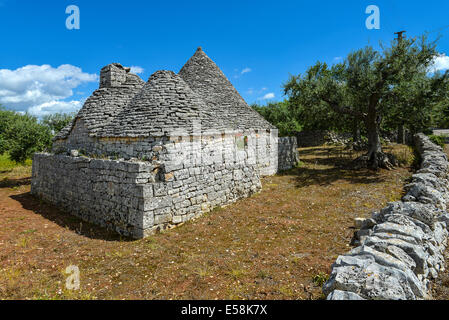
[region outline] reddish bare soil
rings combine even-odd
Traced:
[[[368,216],[372,210],[383,208],[386,203],[401,198],[403,182],[412,174],[408,167],[388,171],[352,170],[345,169],[356,155],[347,154],[335,147],[300,148],[301,166],[283,174],[263,179],[263,191],[248,199],[241,200],[225,208],[218,209],[178,228],[140,240],[124,239],[106,230],[81,221],[31,196],[29,173],[0,172],[0,299],[318,299],[322,298],[320,285],[330,271],[330,266],[338,255],[348,251],[353,231],[353,219],[358,216]],[[77,265],[80,271],[80,290],[69,290],[65,288],[66,277],[65,270],[69,265]],[[396,146],[407,158],[409,153]]]

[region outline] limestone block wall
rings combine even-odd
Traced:
[[[64,154],[68,154],[72,150],[81,150],[86,153],[94,153],[96,144],[96,139],[89,137],[89,133],[82,119],[76,119],[74,123],[69,136],[65,139],[60,139],[53,141],[52,150],[53,153]]]
[[[392,202],[378,212],[374,212],[371,218],[364,221],[357,235],[359,246],[347,253],[338,257],[332,268],[331,276],[322,288],[328,300],[395,299],[409,300],[430,298],[429,293],[430,280],[438,277],[438,273],[444,270],[445,266],[444,252],[447,244],[449,221],[447,206],[449,200],[448,159],[442,149],[434,144],[423,134],[416,134],[415,139],[416,147],[422,159],[420,169],[412,177],[411,183],[405,186],[407,192],[402,201]]]
[[[107,227],[126,235],[138,235],[142,233],[145,221],[141,209],[151,192],[151,182],[155,182],[157,178],[154,173],[152,165],[145,163],[105,160],[82,157],[74,157],[44,153],[38,153],[33,156],[31,193],[57,206],[63,210],[74,214],[87,221]]]
[[[123,235],[140,238],[161,229],[187,221],[218,206],[230,203],[259,191],[261,186],[258,170],[253,166],[236,163],[218,164],[212,162],[199,164],[194,161],[181,167],[172,166],[164,171],[158,163],[131,161],[118,161],[106,159],[98,159],[41,153],[35,154],[33,160],[31,193],[87,221],[107,227]]]
[[[323,145],[326,142],[325,138],[326,132],[324,131],[302,131],[297,133],[297,142],[299,147],[310,147]]]
[[[170,161],[190,161],[198,158],[194,153],[198,153],[202,160],[209,161],[213,158],[215,162],[234,162],[256,166],[261,175],[272,175],[278,171],[278,143],[277,130],[252,130],[245,132],[232,132],[226,133],[204,132],[197,136],[189,135],[184,132],[172,132],[169,136],[157,137],[144,137],[104,138],[90,137],[83,123],[82,119],[78,119],[75,124],[68,138],[55,141],[52,152],[59,154],[70,154],[70,150],[78,150],[83,154],[96,157],[104,157],[128,160],[134,158],[143,160]]]
[[[299,161],[299,156],[297,142],[297,137],[281,137],[278,141],[278,171],[286,170],[290,169],[296,165]]]

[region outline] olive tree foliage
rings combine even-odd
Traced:
[[[57,134],[60,131],[66,126],[72,122],[76,114],[77,113],[54,113],[56,114],[52,114],[43,116],[41,123],[46,126],[50,128],[53,134]]]
[[[284,87],[284,91],[291,102],[313,112],[324,106],[328,112],[333,111],[337,121],[347,121],[353,119],[348,123],[357,123],[364,126],[368,140],[368,151],[364,157],[372,168],[384,167],[389,169],[392,165],[388,156],[382,152],[380,137],[380,130],[386,118],[392,124],[404,122],[410,127],[415,129],[427,125],[427,116],[431,113],[426,111],[447,95],[449,72],[443,74],[437,73],[432,76],[428,76],[429,69],[438,53],[436,49],[436,41],[430,43],[424,35],[419,39],[406,39],[399,42],[394,42],[388,47],[382,47],[380,52],[375,50],[370,46],[350,53],[344,61],[329,67],[326,63],[319,62],[307,70],[305,74],[291,77]]]
[[[296,134],[296,132],[301,131],[302,127],[299,121],[299,117],[293,112],[289,106],[289,101],[283,101],[281,102],[271,102],[266,105],[262,105],[254,104],[250,106],[261,114],[267,121],[276,126],[279,130],[279,136],[291,136]]]
[[[449,98],[447,98],[447,99],[436,104],[436,105],[432,113],[432,123],[435,127],[440,128],[444,128],[449,129]]]
[[[37,118],[25,114],[21,119],[13,124],[6,133],[9,140],[9,155],[11,159],[19,163],[24,163],[27,159],[31,158],[34,153],[48,149],[51,145],[51,140],[52,136],[49,128],[40,124],[36,119]]]
[[[41,121],[31,115],[8,110],[0,106],[0,154],[7,153],[11,160],[21,163],[32,157],[33,153],[51,149],[53,134],[57,133],[63,125],[68,122],[71,115],[56,115],[45,118]]]
[[[392,86],[389,95],[385,97],[386,112],[384,118],[384,124],[386,128],[407,128],[412,134],[422,131],[426,132],[431,126],[439,126],[443,118],[448,115],[449,89],[449,73],[432,72],[427,69],[415,70],[413,77],[404,80]]]

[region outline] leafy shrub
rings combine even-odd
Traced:
[[[294,113],[287,102],[283,101],[284,102],[269,103],[265,106],[254,104],[253,103],[252,108],[262,115],[267,121],[276,126],[279,130],[279,136],[294,136],[298,132],[302,130],[302,127],[296,117]]]
[[[28,114],[24,114],[0,108],[0,154],[8,153],[11,160],[19,163],[23,163],[32,156],[33,152],[38,152],[50,148],[52,135],[49,127],[38,122],[37,118]]]
[[[437,145],[442,147],[443,148],[444,148],[445,142],[445,138],[444,136],[430,135],[429,136],[430,140]]]
[[[75,113],[54,113],[56,114],[47,115],[43,117],[41,123],[46,126],[49,127],[53,134],[57,134],[60,131],[74,119],[75,115]]]
[[[35,117],[29,117],[21,120],[12,125],[9,132],[10,140],[10,148],[9,153],[11,159],[19,163],[24,163],[28,159],[36,152],[42,151],[50,147],[52,135],[49,128],[38,123]]]

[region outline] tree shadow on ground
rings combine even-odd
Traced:
[[[350,148],[344,146],[334,145],[329,146],[315,147],[307,148],[303,148],[299,151],[300,157],[309,156],[313,156],[315,157],[320,156],[324,156],[328,157],[332,156],[337,157],[335,156],[342,157],[351,157],[353,158],[366,152],[367,151],[356,151]]]
[[[302,164],[300,167],[285,171],[280,175],[286,175],[295,176],[296,186],[297,188],[306,187],[312,185],[317,185],[324,186],[329,185],[336,181],[341,180],[356,184],[370,184],[385,182],[385,177],[381,174],[381,170],[377,171],[365,168],[357,169],[354,166],[354,160],[356,159],[349,156],[330,154],[326,157],[307,158],[303,158],[304,154],[301,151],[300,158]],[[316,151],[311,154],[317,155]]]
[[[29,192],[20,194],[12,195],[10,197],[21,204],[24,209],[32,211],[36,214],[40,215],[44,218],[53,222],[64,228],[65,228],[82,236],[92,239],[99,239],[107,241],[134,241],[135,239],[119,235],[114,231],[85,221],[78,217],[63,211],[50,204],[43,201],[34,196]]]
[[[12,179],[10,178],[5,178],[1,180],[0,181],[0,188],[9,188],[18,187],[24,185],[29,185],[31,182],[31,177],[27,177],[25,178]]]

